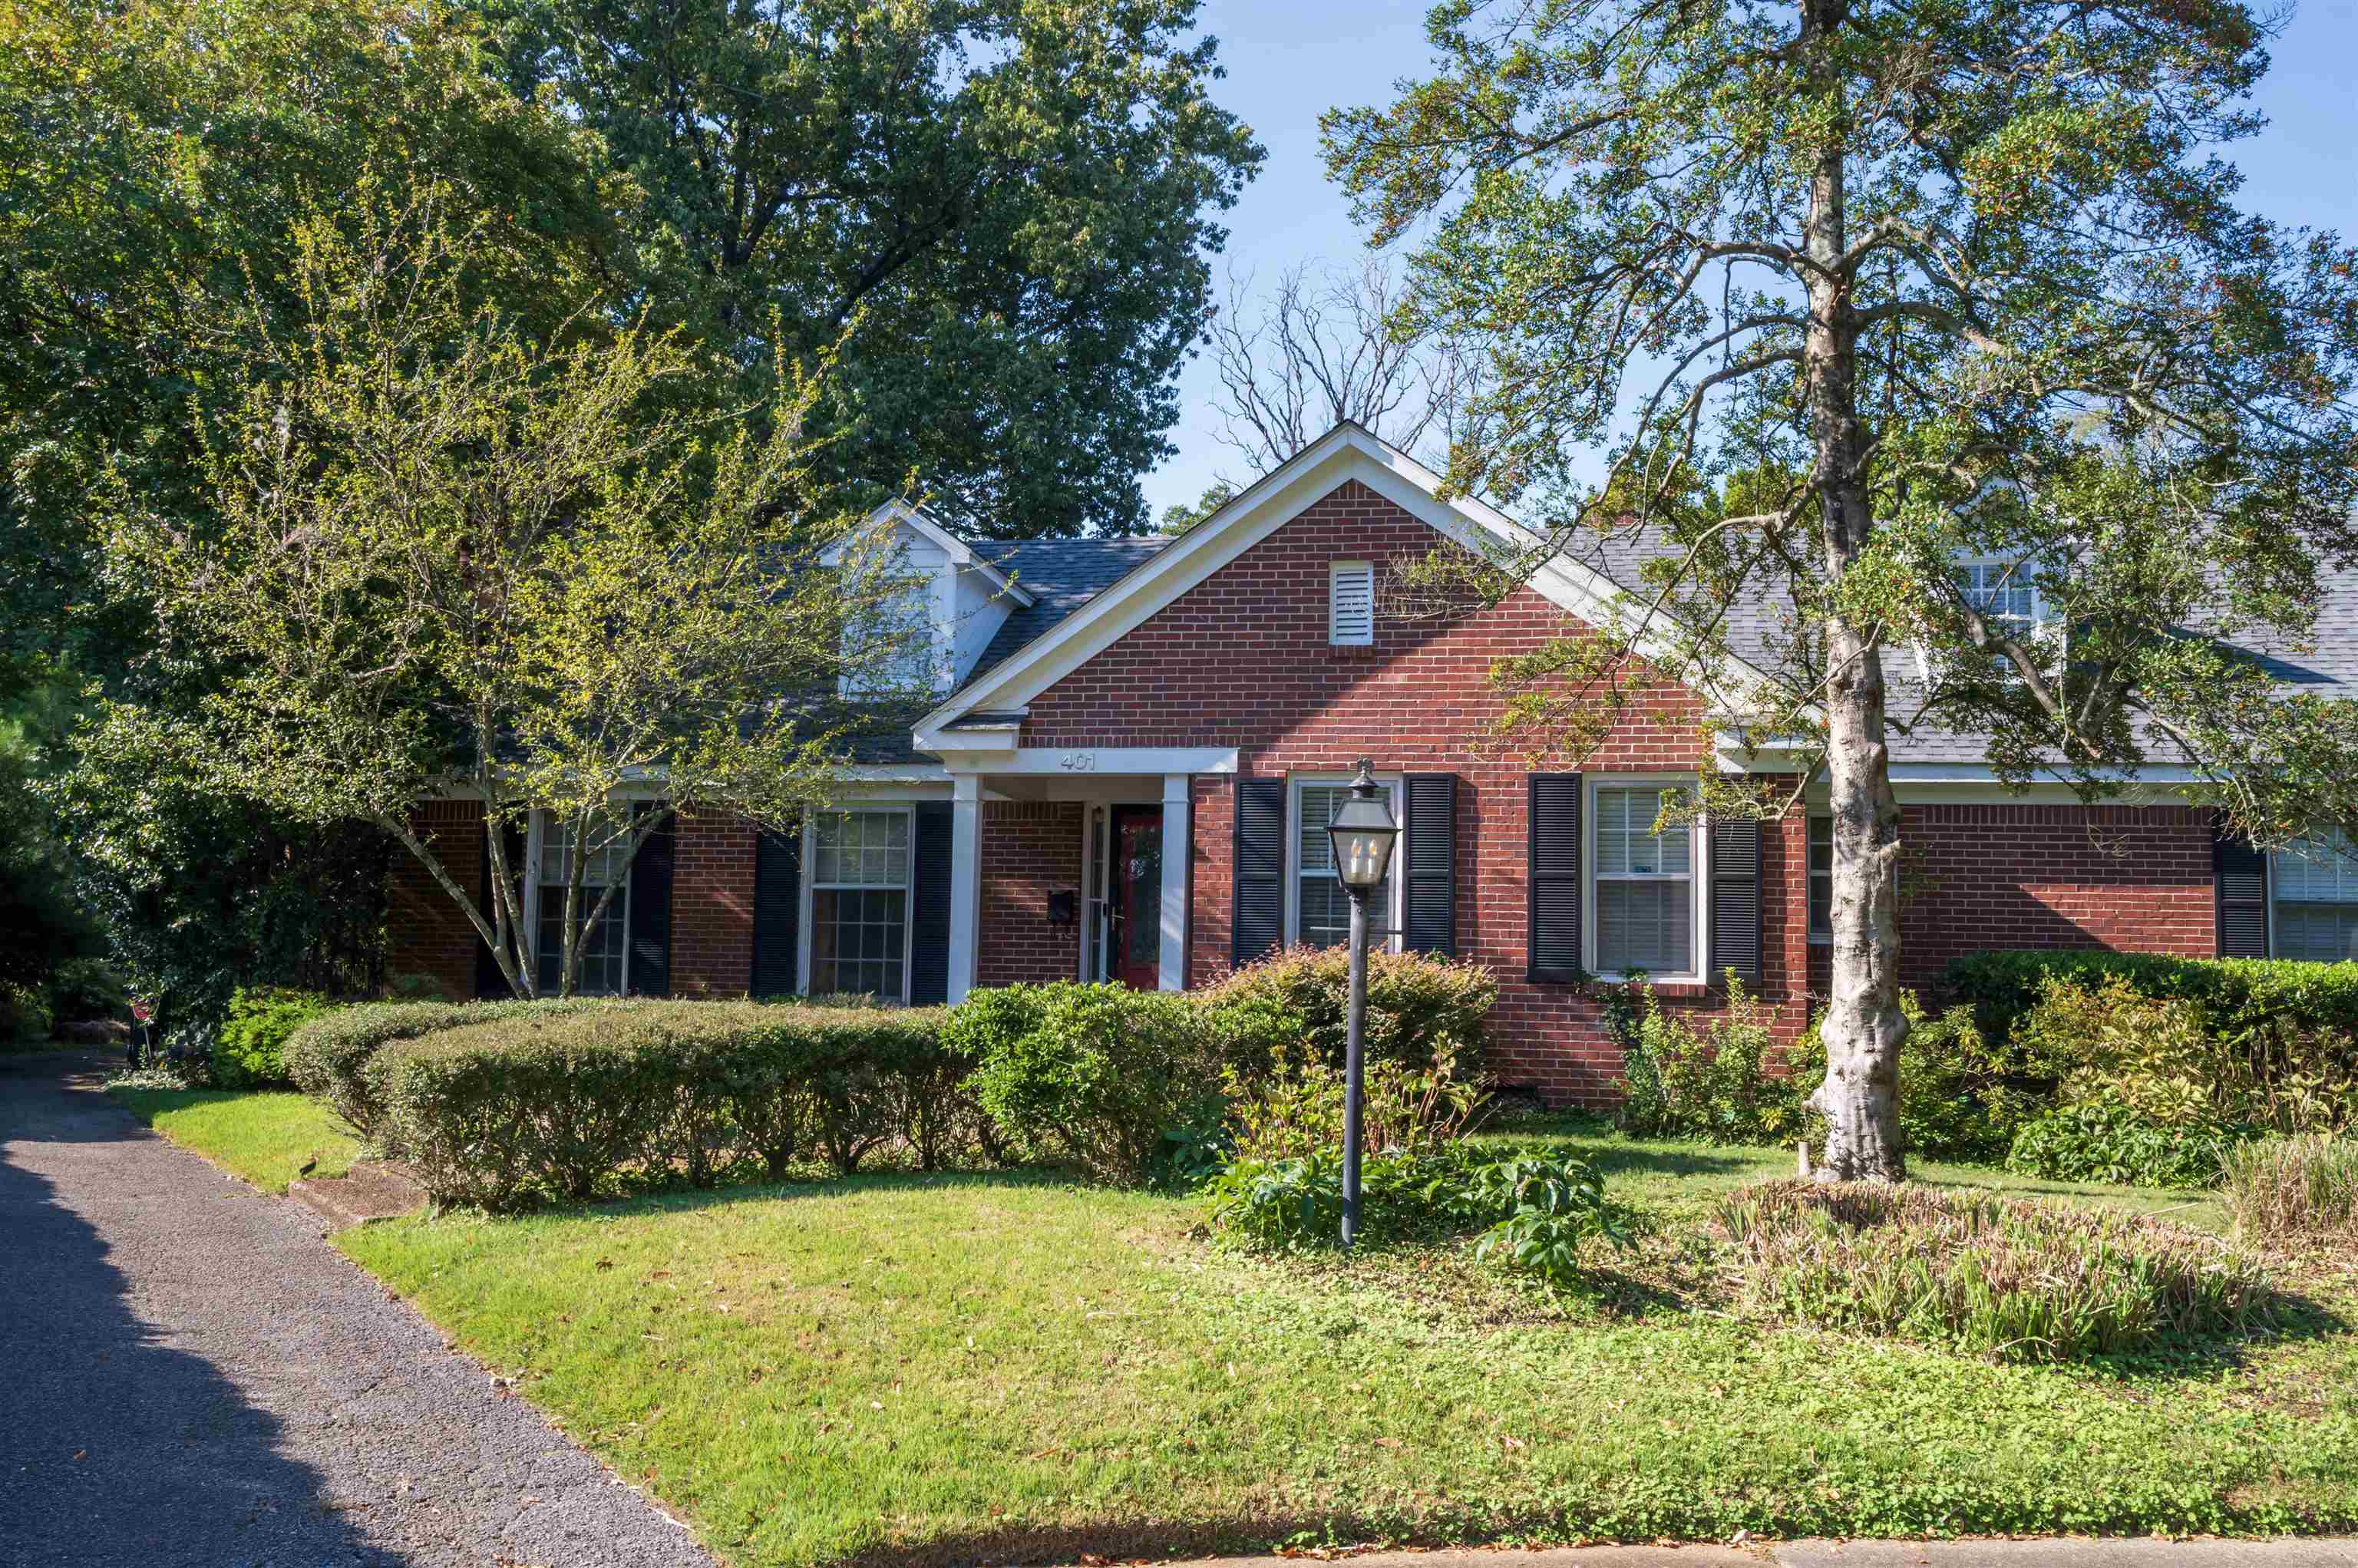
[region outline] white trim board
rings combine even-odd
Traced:
[[[946,726],[968,712],[1018,709],[1351,479],[1357,481],[1466,549],[1484,557],[1538,545],[1541,538],[1498,511],[1466,496],[1438,500],[1439,476],[1354,423],[1344,422],[1254,484],[1172,545],[1152,556],[1043,635],[959,691],[914,726],[921,749],[941,750]],[[1626,595],[1620,586],[1585,565],[1559,555],[1536,571],[1529,585],[1566,612],[1592,625],[1611,625]],[[1726,675],[1700,683],[1734,689],[1760,680],[1761,673],[1735,660]]]
[[[980,572],[998,590],[1026,608],[1037,602],[1035,598],[990,561],[977,553],[971,544],[948,532],[920,509],[902,499],[886,502],[871,512],[854,530],[864,534],[895,523],[907,527],[929,544],[942,550],[951,567]],[[839,546],[822,553],[821,560],[828,562],[841,558]]]

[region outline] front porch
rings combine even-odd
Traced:
[[[1195,853],[1192,799],[1197,777],[1235,773],[1238,762],[1234,749],[1008,748],[945,752],[952,784],[947,999],[954,1003],[978,986],[1060,979],[1120,980],[1142,989],[1182,990],[1188,985]]]

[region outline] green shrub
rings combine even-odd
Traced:
[[[2235,1131],[2209,1126],[2170,1127],[2155,1123],[2119,1098],[2107,1095],[2052,1107],[2028,1120],[2017,1134],[2005,1162],[2010,1171],[2053,1180],[2181,1189],[2203,1189],[2219,1184],[2226,1153],[2240,1139]]]
[[[1239,1157],[1274,1162],[1343,1145],[1346,1073],[1312,1051],[1279,1046],[1269,1071],[1249,1076],[1230,1063],[1222,1072],[1231,1126],[1230,1148]],[[1368,1063],[1363,1073],[1362,1152],[1434,1150],[1461,1137],[1488,1088],[1485,1078],[1460,1075],[1456,1047],[1443,1042],[1428,1065],[1418,1067],[1393,1058]]]
[[[1535,1276],[1558,1291],[1579,1284],[1583,1243],[1598,1237],[1626,1248],[1633,1239],[1626,1217],[1607,1200],[1600,1173],[1589,1162],[1533,1152],[1502,1159],[1471,1169],[1453,1198],[1461,1211],[1478,1220],[1495,1216],[1476,1254]]]
[[[2358,1237],[2358,1143],[2345,1138],[2308,1134],[2255,1141],[2231,1147],[2223,1156],[2223,1197],[2240,1234],[2272,1237],[2314,1234]]]
[[[1004,1139],[1037,1150],[1093,1178],[1125,1184],[1145,1184],[1160,1173],[1166,1152],[1165,1132],[1195,1121],[1202,1101],[1218,1081],[1217,1044],[1202,1007],[1181,994],[1133,990],[1122,985],[1061,983],[1010,989],[1013,996],[979,992],[950,1013],[945,1037],[951,1049],[976,1065],[968,1087]]]
[[[47,1039],[51,1033],[54,1022],[47,999],[39,988],[26,984],[10,983],[0,986],[0,1042],[11,1040],[36,1041]]]
[[[243,988],[233,992],[211,1047],[212,1079],[217,1087],[233,1088],[284,1084],[290,1076],[283,1048],[297,1029],[338,1009],[336,1001],[317,993],[281,988]]]
[[[2271,1127],[2288,1132],[2328,1130],[2349,1120],[2358,1091],[2347,1056],[2347,1045],[2280,1020],[2239,1036],[2223,1031],[2204,1004],[2190,998],[2147,996],[2125,975],[2107,976],[2092,984],[2062,974],[2047,978],[2038,1002],[2015,1021],[2012,1044],[2023,1072],[2054,1086],[2056,1100],[2066,1105],[2102,1095],[2116,1098],[2157,1127],[2189,1130]]]
[[[1927,1015],[1915,991],[1901,990],[1899,1000],[1911,1027],[1899,1054],[1898,1110],[1904,1151],[1929,1159],[1970,1162],[2002,1162],[2025,1121],[2038,1109],[2042,1100],[2016,1081],[2006,1062],[1985,1043],[1971,1009],[1959,1005],[1937,1015]],[[1790,1053],[1790,1077],[1805,1100],[1823,1083],[1827,1067],[1819,1019]]]
[[[604,1005],[590,998],[559,1000],[456,1003],[417,1000],[363,1003],[340,1009],[299,1025],[286,1039],[282,1052],[287,1075],[303,1091],[323,1101],[363,1140],[384,1146],[386,1132],[384,1113],[363,1071],[382,1046],[447,1028],[537,1012],[568,1011]]]
[[[1248,1072],[1258,1071],[1282,1049],[1307,1048],[1334,1065],[1343,1065],[1347,1044],[1348,955],[1342,947],[1295,946],[1241,968],[1204,994],[1229,1057]],[[1427,1066],[1445,1049],[1467,1059],[1479,1059],[1485,1018],[1497,1000],[1497,981],[1489,969],[1477,963],[1380,950],[1369,953],[1366,1037],[1367,1059]]]
[[[2094,952],[1994,952],[1969,956],[1950,964],[1940,983],[1944,994],[1974,1008],[1985,1037],[1994,1042],[2012,1040],[2018,1022],[2037,1008],[2056,982],[2071,982],[2093,994],[2115,979],[2139,998],[2195,1004],[2212,1044],[2201,1072],[2222,1080],[2223,1092],[2244,1101],[2229,1118],[2266,1122],[2287,1131],[2347,1126],[2358,1112],[2358,965],[2255,959],[2199,959],[2159,955]]]
[[[1637,1136],[1691,1138],[1725,1144],[1774,1143],[1799,1136],[1805,1129],[1804,1087],[1781,1058],[1768,1013],[1731,974],[1725,1012],[1697,1022],[1664,1008],[1650,989],[1641,989],[1635,1037],[1623,1048],[1622,1098],[1616,1119],[1623,1130]]]
[[[956,1074],[945,1058],[940,1011],[719,1002],[611,1000],[475,1009],[474,1021],[386,1042],[360,1071],[395,1140],[435,1202],[514,1209],[544,1195],[586,1196],[628,1181],[709,1183],[729,1160],[758,1158],[774,1174],[807,1142],[845,1173],[887,1141],[919,1149],[929,1136],[912,1118],[927,1087],[955,1094]],[[938,1127],[946,1119],[930,1104],[924,1112]]]
[[[1778,1181],[1747,1186],[1720,1201],[1714,1227],[1736,1254],[1749,1309],[1828,1329],[1936,1343],[2004,1360],[2061,1361],[2136,1351],[2187,1336],[2272,1327],[2274,1303],[2261,1277],[2215,1238],[2153,1219],[1925,1188]]]
[[[1359,1238],[1377,1245],[1414,1237],[1483,1230],[1476,1254],[1564,1289],[1577,1282],[1582,1245],[1594,1236],[1627,1245],[1630,1231],[1625,1217],[1607,1201],[1597,1170],[1586,1162],[1529,1150],[1486,1160],[1465,1143],[1450,1142],[1414,1148],[1390,1148],[1363,1160]],[[1338,1244],[1343,1200],[1339,1149],[1331,1145],[1282,1159],[1241,1154],[1206,1185],[1206,1217],[1216,1235],[1235,1244],[1267,1249],[1294,1250]]]

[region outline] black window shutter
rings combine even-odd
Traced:
[[[756,998],[791,996],[799,990],[799,932],[802,835],[799,826],[790,831],[762,830],[756,841],[752,967],[748,993]]]
[[[676,816],[665,806],[642,803],[634,808],[633,817],[643,817],[648,811],[666,811],[665,819],[642,844],[629,868],[628,957],[627,990],[633,995],[665,998],[671,992],[672,921]]]
[[[1760,826],[1757,819],[1714,821],[1708,825],[1710,852],[1709,967],[1706,980],[1716,979],[1731,969],[1743,980],[1756,986],[1760,982],[1763,939],[1760,881],[1761,860]]]
[[[1455,955],[1455,874],[1456,776],[1449,773],[1412,773],[1405,776],[1404,887],[1403,946],[1406,950],[1448,956]]]
[[[2217,955],[2221,957],[2266,957],[2268,954],[2267,870],[2266,854],[2227,830],[2223,823],[2214,828],[2213,859]]]
[[[479,937],[475,946],[474,996],[479,1000],[510,1000],[515,995],[490,946]],[[498,928],[499,913],[492,893],[492,859],[488,851],[492,819],[487,813],[479,839],[479,862],[477,889],[482,913],[494,929]],[[510,871],[521,881],[526,871],[523,863],[527,846],[526,836],[520,828],[507,827],[503,845]],[[515,900],[521,913],[523,898]]]
[[[1527,947],[1527,978],[1533,982],[1577,983],[1586,979],[1582,943],[1582,781],[1579,773],[1536,773],[1530,775],[1527,822],[1529,919]]]
[[[1286,785],[1283,779],[1237,779],[1232,884],[1231,962],[1236,968],[1253,962],[1283,945]]]
[[[913,1005],[938,1005],[947,1000],[949,925],[953,868],[954,806],[947,801],[921,802],[914,807],[912,958],[909,996]]]

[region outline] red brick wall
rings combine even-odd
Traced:
[[[1431,553],[1442,536],[1358,483],[1348,482],[1033,700],[1022,740],[1027,746],[1237,746],[1245,774],[1269,778],[1295,771],[1345,771],[1362,754],[1386,772],[1446,771],[1459,775],[1457,951],[1490,965],[1501,979],[1490,1065],[1505,1082],[1538,1087],[1552,1102],[1604,1103],[1619,1064],[1595,1004],[1564,987],[1525,982],[1526,762],[1519,756],[1484,753],[1479,741],[1500,705],[1486,685],[1493,659],[1535,646],[1569,627],[1562,611],[1528,590],[1493,609],[1444,625],[1381,621],[1373,648],[1334,649],[1326,642],[1329,562],[1339,558],[1405,561]],[[1190,984],[1213,983],[1229,968],[1233,815],[1230,780],[1202,775],[1195,779]],[[1585,766],[1588,772],[1689,771],[1695,767],[1697,702],[1682,687],[1656,686]],[[1795,894],[1783,885],[1796,876],[1784,838],[1772,831],[1764,852],[1768,918],[1777,923]],[[1798,1022],[1803,1011],[1772,924],[1766,993]]]
[[[983,987],[1072,979],[1077,973],[1077,926],[1051,925],[1047,908],[1052,892],[1079,890],[1085,806],[1076,802],[986,802],[982,807],[980,911],[977,955],[978,983]]]
[[[414,854],[399,849],[388,875],[388,979],[418,974],[431,978],[451,1000],[465,1000],[474,995],[475,954],[481,941],[466,914]],[[472,800],[429,803],[412,816],[412,826],[462,889],[480,902],[482,895],[481,806]]]
[[[672,993],[682,998],[745,994],[751,977],[756,830],[752,822],[735,816],[690,808],[676,818],[675,863],[672,893]]]
[[[2191,806],[2132,807],[1993,804],[1911,806],[1903,809],[1903,972],[1912,984],[1929,981],[1950,960],[1964,953],[1996,948],[2107,948],[2207,957],[2215,953],[2212,837],[2208,813]]]

